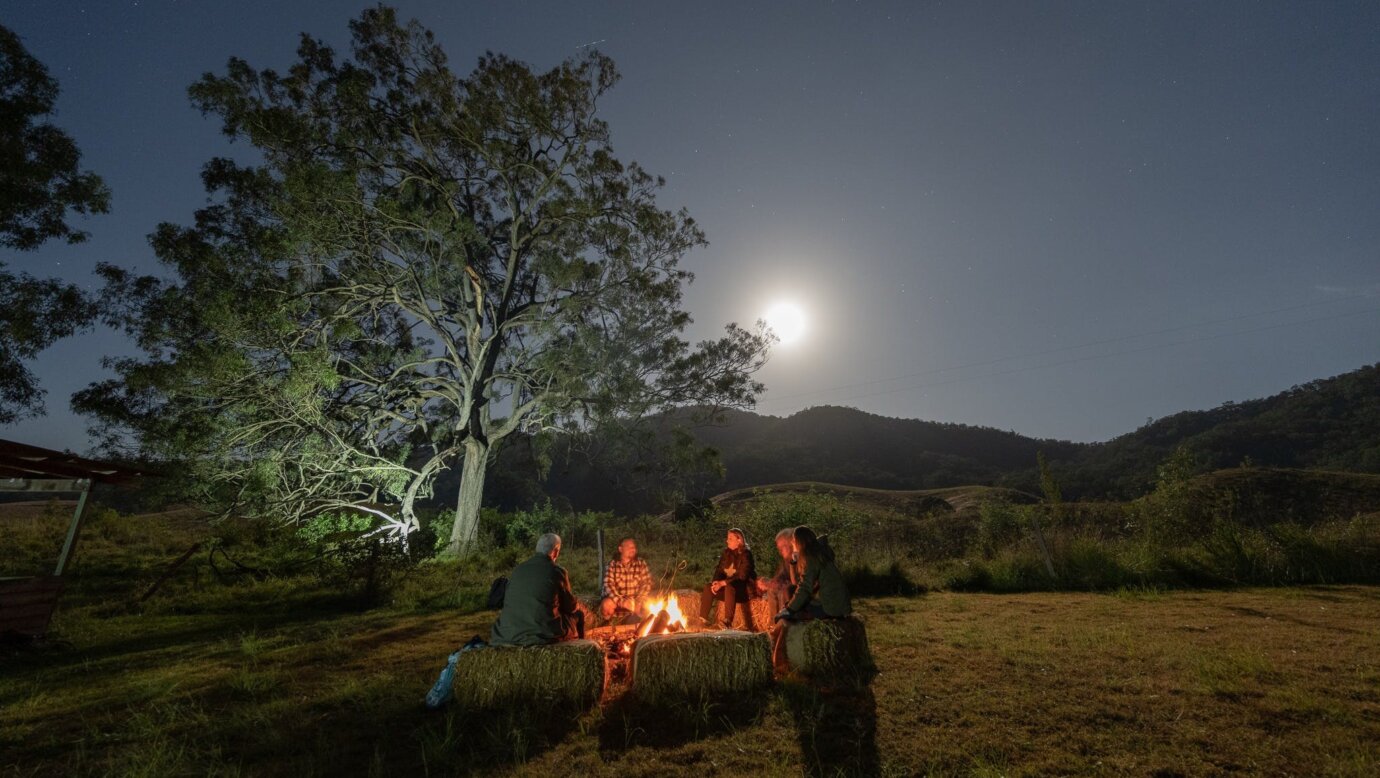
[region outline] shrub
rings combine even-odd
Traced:
[[[1001,549],[1010,546],[1022,537],[1029,522],[1025,513],[1031,507],[1014,505],[1008,502],[997,500],[989,500],[982,503],[979,509],[977,540],[980,552],[989,559]]]
[[[1076,537],[1056,561],[1063,585],[1068,588],[1085,590],[1114,589],[1136,582],[1133,575],[1125,568],[1112,546],[1086,537]]]
[[[907,596],[924,593],[925,587],[911,580],[899,562],[894,561],[880,573],[866,565],[856,565],[845,568],[842,572],[849,593],[854,596],[892,596],[896,595]]]

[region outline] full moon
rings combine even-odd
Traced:
[[[765,322],[777,337],[782,345],[788,345],[800,339],[805,332],[807,323],[805,313],[799,306],[789,302],[778,302],[770,307],[763,316]]]

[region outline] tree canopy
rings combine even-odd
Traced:
[[[764,361],[770,336],[730,325],[723,337],[693,346],[680,336],[691,319],[681,307],[682,287],[693,279],[678,261],[706,239],[688,214],[660,209],[655,198],[664,181],[616,157],[596,103],[619,78],[611,60],[595,52],[541,72],[501,55],[489,54],[464,78],[453,73],[430,32],[379,7],[352,21],[351,58],[343,60],[322,41],[303,35],[296,62],[283,73],[232,59],[224,74],[207,74],[189,89],[195,106],[219,118],[228,137],[252,144],[262,161],[254,166],[216,158],[203,171],[213,201],[190,226],[162,225],[153,238],[154,251],[176,279],[168,282],[107,267],[108,298],[145,351],[144,358],[112,361],[117,377],[81,393],[77,405],[95,416],[109,443],[132,439],[143,454],[188,462],[207,499],[229,510],[295,519],[335,508],[373,511],[403,538],[417,526],[415,507],[444,468],[462,469],[452,541],[461,547],[474,537],[487,464],[494,446],[510,435],[593,429],[686,405],[713,409],[750,406],[762,387],[750,376]]]
[[[72,226],[69,215],[107,212],[109,193],[99,176],[80,169],[80,151],[71,137],[49,122],[59,90],[58,85],[12,30],[0,25],[0,247],[24,251],[33,250],[55,237],[73,243],[83,241],[88,234]],[[42,391],[25,363],[60,338],[73,334],[90,323],[94,313],[80,290],[75,285],[8,271],[0,260],[0,425],[43,411]]]

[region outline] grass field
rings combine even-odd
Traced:
[[[494,613],[478,610],[490,581],[529,553],[526,542],[489,548],[475,558],[425,561],[371,597],[278,535],[238,522],[212,526],[194,509],[128,517],[103,508],[92,511],[48,645],[0,651],[0,775],[776,775],[1271,774],[1380,775],[1380,588],[1354,585],[1206,590],[1146,588],[1004,594],[935,591],[920,596],[859,598],[880,674],[864,689],[827,689],[784,678],[766,694],[729,708],[689,703],[666,711],[632,710],[616,699],[573,718],[538,710],[425,712],[420,701],[453,649],[474,634],[486,635]],[[668,560],[686,559],[678,587],[707,578],[724,525],[746,526],[756,539],[801,521],[844,531],[841,554],[873,566],[895,559],[928,586],[943,585],[938,566],[999,565],[980,556],[929,562],[939,538],[980,538],[986,487],[904,493],[789,484],[727,496],[714,518],[690,525],[644,518],[606,531],[637,534],[658,575]],[[0,576],[47,570],[63,538],[71,505],[42,503],[0,505]],[[556,521],[569,542],[563,557],[578,593],[592,593],[598,574],[589,526],[564,516],[525,516],[527,523]],[[1336,535],[1352,566],[1376,559],[1374,513],[1348,524],[1365,530]],[[194,543],[201,549],[154,596],[140,595]],[[1247,558],[1295,560],[1277,544]],[[1335,512],[1376,508],[1369,494]],[[1100,554],[1122,541],[1080,540]],[[1071,566],[1081,545],[1072,545],[1055,561]],[[871,593],[899,591],[885,575]],[[1078,506],[1097,522],[1100,506]],[[1275,544],[1294,535],[1260,535]],[[935,498],[953,509],[933,513]]]
[[[485,633],[493,615],[343,610],[327,598],[317,602],[286,596],[278,582],[239,587],[236,599],[192,613],[130,613],[94,602],[58,614],[58,642],[39,650],[4,654],[0,685],[0,772],[9,775],[230,775],[457,774],[730,775],[869,774],[1010,775],[1060,773],[1163,775],[1258,774],[1373,775],[1380,771],[1380,589],[1329,587],[1214,592],[986,595],[945,593],[861,601],[880,673],[865,691],[829,691],[786,680],[750,711],[683,710],[675,728],[596,709],[573,721],[532,721],[524,711],[473,722],[461,712],[427,713],[419,703],[450,650],[469,635]]]

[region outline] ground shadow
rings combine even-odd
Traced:
[[[600,752],[607,758],[637,746],[673,747],[697,740],[728,733],[759,723],[765,711],[769,698],[768,691],[764,691],[732,699],[708,697],[697,699],[689,698],[654,706],[640,702],[632,695],[624,695],[606,705],[598,732]]]
[[[868,682],[832,687],[822,687],[787,679],[778,685],[779,693],[792,714],[807,776],[872,776],[880,774],[880,760],[876,742],[877,726],[875,697]]]
[[[1319,623],[1279,612],[1271,613],[1243,606],[1227,605],[1223,609],[1239,615],[1285,622],[1313,629],[1324,630],[1350,634],[1361,634],[1360,630],[1346,627]]]
[[[249,774],[402,775],[487,775],[537,758],[579,730],[591,711],[532,704],[485,710],[466,710],[454,704],[441,711],[426,711],[419,700],[408,695],[361,706],[328,701],[298,717],[282,720],[269,732],[248,724],[223,733],[226,750],[235,754],[238,765]],[[285,759],[285,753],[301,756]]]

